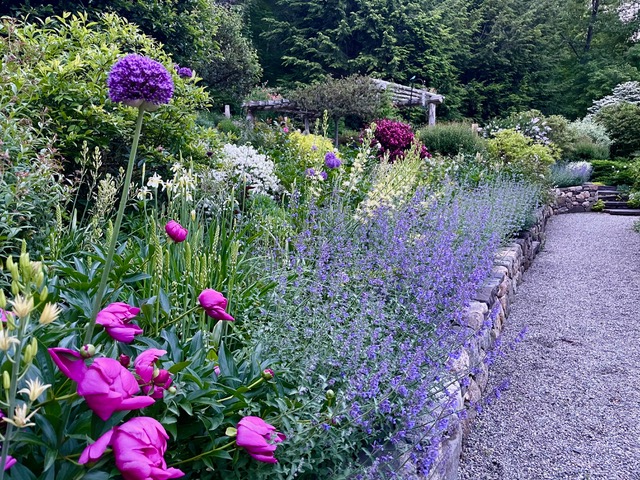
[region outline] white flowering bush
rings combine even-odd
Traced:
[[[589,115],[596,116],[603,108],[617,105],[621,103],[628,103],[640,105],[640,82],[636,81],[622,83],[614,87],[612,94],[594,101],[592,106],[588,109]]]
[[[252,195],[259,194],[265,194],[271,196],[280,190],[280,185],[278,179],[275,174],[275,163],[265,155],[258,152],[251,146],[238,146],[231,144],[225,144],[222,149],[221,156],[222,169],[228,173],[228,178],[238,186],[244,189]]]

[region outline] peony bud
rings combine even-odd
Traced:
[[[131,360],[129,356],[124,354],[121,354],[118,359],[120,363],[124,368],[128,368],[131,362]]]
[[[88,345],[83,345],[80,350],[80,353],[83,358],[90,358],[95,355],[96,351],[96,350],[95,346],[91,344],[86,344]]]
[[[262,378],[265,380],[269,380],[273,379],[274,375],[275,375],[273,370],[268,368],[268,369],[263,370],[262,374]]]
[[[171,394],[175,394],[177,391],[176,387],[173,387],[173,386],[166,390]]]
[[[335,398],[335,392],[331,389],[330,389],[325,392],[325,396],[327,400],[331,400],[331,399]]]

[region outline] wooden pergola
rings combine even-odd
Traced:
[[[392,104],[398,107],[421,106],[428,109],[428,125],[435,125],[436,121],[436,105],[443,103],[445,97],[423,88],[417,88],[413,86],[407,86],[378,79],[372,79],[372,82],[382,91],[390,91]],[[247,120],[251,122],[255,122],[255,113],[258,111],[275,111],[279,113],[302,116],[305,124],[305,133],[309,133],[309,120],[321,116],[322,112],[314,111],[310,111],[299,106],[294,102],[287,99],[279,99],[275,100],[253,101],[242,103],[247,112]]]

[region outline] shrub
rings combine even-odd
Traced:
[[[610,154],[608,146],[600,145],[587,138],[582,138],[574,143],[571,149],[565,157],[565,158],[576,161],[581,161],[604,160],[608,159]]]
[[[581,185],[589,180],[592,170],[592,166],[587,162],[571,162],[573,163],[556,164],[551,167],[551,180],[554,185],[561,188],[564,187]]]
[[[549,176],[551,165],[555,162],[557,153],[550,147],[535,142],[521,133],[514,130],[504,130],[495,134],[495,137],[488,141],[488,151],[493,161],[497,163],[499,170],[503,173],[509,174],[535,182],[539,183]]]
[[[592,205],[591,210],[595,212],[602,212],[605,208],[605,202],[601,199],[599,199]]]
[[[599,146],[608,148],[611,144],[611,140],[608,135],[604,126],[594,121],[593,116],[587,116],[582,119],[574,120],[576,121],[570,123],[568,127],[578,140],[583,139],[588,139]]]
[[[636,177],[631,164],[627,162],[600,160],[590,162],[593,168],[591,181],[611,185],[625,185],[632,186],[636,181]]]
[[[134,51],[155,58],[172,72],[175,89],[174,96],[169,106],[153,114],[146,124],[140,147],[142,156],[163,162],[164,153],[189,155],[198,160],[205,160],[207,151],[216,140],[214,132],[196,124],[196,110],[207,105],[208,96],[202,87],[197,87],[195,79],[185,79],[178,76],[173,67],[174,62],[153,39],[142,34],[137,27],[114,14],[105,14],[96,22],[90,22],[85,14],[72,15],[66,14],[62,17],[45,18],[41,23],[24,23],[8,19],[3,20],[4,28],[0,37],[0,54],[12,60],[2,63],[0,75],[4,80],[0,85],[0,91],[5,95],[14,96],[15,102],[23,106],[20,115],[29,118],[35,125],[43,118],[49,119],[42,134],[58,137],[56,145],[65,158],[72,161],[79,158],[83,142],[87,143],[90,150],[99,145],[111,163],[118,161],[126,152],[133,131],[136,113],[132,109],[108,101],[106,80],[109,69],[123,53]]]
[[[615,105],[602,108],[597,115],[598,121],[604,125],[608,134],[612,141],[611,152],[613,156],[629,157],[636,154],[640,154],[640,105],[629,103],[620,103]]]
[[[404,157],[406,151],[410,149],[414,142],[415,135],[410,125],[402,122],[386,119],[381,119],[374,122],[376,126],[374,133],[374,141],[380,145],[379,152],[379,157],[387,156],[389,162],[393,162]],[[420,154],[422,158],[426,158],[429,154],[423,145]]]
[[[275,166],[272,160],[265,155],[258,153],[252,146],[238,146],[230,144],[226,144],[222,148],[220,160],[222,164],[223,177],[220,179],[231,182],[240,192],[245,192],[252,195],[261,194],[273,195],[280,190],[279,182],[274,172]]]
[[[483,135],[487,138],[493,137],[503,130],[514,130],[522,134],[536,143],[548,146],[551,142],[551,132],[552,128],[548,125],[546,117],[538,110],[530,110],[525,112],[514,113],[505,118],[493,120],[482,129]]]
[[[471,126],[463,123],[440,123],[435,125],[422,128],[417,133],[418,138],[425,146],[430,153],[437,153],[447,156],[454,156],[460,153],[465,154],[473,154],[486,150],[486,144],[483,138],[471,130]]]
[[[609,107],[618,105],[622,103],[630,103],[640,105],[640,82],[634,81],[618,84],[613,90],[612,94],[597,100],[594,100],[593,104],[589,109],[589,114],[595,116],[599,114],[602,109]]]

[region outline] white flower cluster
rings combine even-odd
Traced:
[[[279,181],[274,172],[275,166],[274,162],[265,155],[258,153],[252,146],[238,146],[231,144],[224,144],[222,151],[222,162],[228,170],[231,180],[242,188],[246,188],[251,194],[262,194],[271,195],[278,192],[280,189]]]

